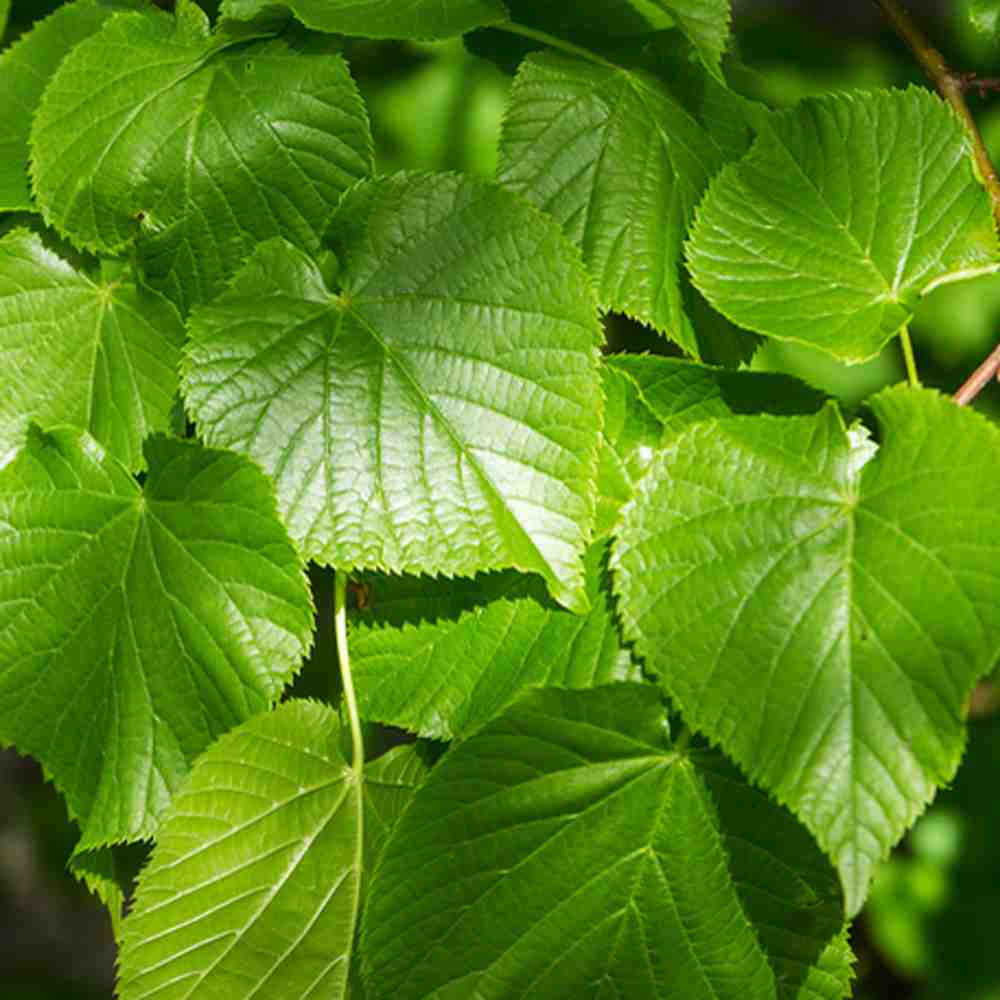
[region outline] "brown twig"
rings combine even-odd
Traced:
[[[991,380],[995,378],[1000,370],[1000,346],[997,346],[980,366],[973,373],[959,389],[955,394],[954,399],[958,405],[966,405],[972,402]]]
[[[967,77],[953,72],[948,66],[940,52],[934,47],[898,0],[876,0],[883,13],[899,36],[907,46],[937,90],[959,117],[972,140],[976,164],[990,198],[995,218],[1000,225],[1000,182],[973,117],[962,95],[969,85]]]
[[[984,98],[990,92],[1000,91],[1000,77],[980,77],[974,72],[964,72],[956,75],[956,83],[963,92],[970,91],[976,91],[979,97]]]

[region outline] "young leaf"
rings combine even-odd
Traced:
[[[29,188],[28,163],[29,157],[28,142],[32,119],[49,79],[66,55],[76,44],[98,31],[109,16],[128,7],[127,0],[76,0],[57,9],[51,16],[37,23],[0,57],[0,211],[30,211],[34,209]]]
[[[700,356],[697,337],[684,308],[680,273],[681,247],[698,200],[711,177],[723,164],[721,153],[706,132],[675,101],[655,78],[643,74],[546,54],[528,57],[515,80],[500,142],[499,181],[553,215],[582,251],[604,309],[623,312],[668,335],[694,357]]]
[[[1000,36],[1000,0],[971,0],[968,6],[968,16],[971,23],[976,30],[987,37],[992,41],[996,41]]]
[[[360,37],[410,39],[440,39],[462,34],[475,28],[507,21],[508,13],[501,0],[411,0],[401,3],[390,0],[281,0],[302,23],[314,30]],[[219,11],[223,17],[238,20],[248,20],[275,6],[275,0],[224,0]]]
[[[371,1000],[477,996],[485,1000],[605,997],[756,1000],[776,997],[774,979],[730,881],[718,818],[710,796],[691,762],[669,747],[662,708],[652,686],[618,685],[581,693],[549,689],[532,693],[452,750],[434,769],[395,828],[374,875],[364,918],[360,950],[366,991]]]
[[[745,159],[724,169],[713,181],[698,212],[687,251],[694,282],[714,307],[739,325],[773,337],[806,342],[851,362],[869,359],[908,322],[916,299],[936,284],[995,270],[998,247],[988,196],[971,171],[970,140],[952,111],[930,93],[914,88],[907,91],[830,96],[805,101],[795,109],[772,118]]]
[[[159,436],[146,442],[147,478],[143,489],[88,436],[66,431],[46,435],[34,428],[22,453],[0,473],[0,668],[0,740],[36,757],[61,789],[83,829],[81,849],[150,835],[191,759],[221,733],[273,703],[308,647],[312,621],[311,602],[300,561],[275,513],[272,488],[261,472],[244,458]]]
[[[331,244],[339,262],[339,294],[326,287],[317,264],[281,240],[262,244],[222,297],[194,313],[183,381],[189,407],[207,441],[247,452],[274,477],[283,515],[306,556],[335,566],[452,575],[508,566],[543,575],[557,600],[576,611],[586,610],[582,556],[593,522],[593,478],[601,416],[597,345],[601,333],[582,264],[553,222],[499,187],[444,175],[385,178],[360,185],[346,195],[331,224]]]
[[[876,456],[856,432],[848,433],[832,406],[810,418],[749,417],[699,423],[666,445],[623,513],[611,561],[625,631],[690,723],[722,746],[754,780],[762,782],[801,817],[838,867],[848,914],[855,915],[864,899],[873,868],[957,767],[963,744],[962,703],[972,684],[1000,655],[1000,572],[994,543],[1000,524],[994,501],[1000,493],[1000,469],[985,458],[1000,449],[1000,430],[930,391],[896,388],[873,398],[884,438]]]
[[[646,8],[662,9],[671,16],[697,52],[703,64],[715,78],[722,82],[721,58],[728,44],[731,16],[731,0],[629,0],[630,4],[640,11]]]
[[[359,902],[362,862],[361,785],[339,751],[339,724],[331,709],[313,702],[293,701],[253,719],[223,737],[198,759],[159,832],[151,863],[140,878],[134,910],[124,922],[120,963],[119,994],[122,999],[212,997],[344,997]]]
[[[142,439],[153,430],[167,430],[178,381],[177,369],[185,327],[170,302],[153,291],[129,282],[96,282],[49,250],[37,234],[18,229],[0,240],[0,455],[8,454],[22,443],[30,420],[48,426],[67,424],[90,432],[112,455],[132,470],[142,465]]]
[[[148,280],[184,307],[214,294],[257,241],[279,234],[308,249],[318,249],[320,232],[344,189],[372,170],[371,142],[365,109],[343,60],[335,54],[300,51],[281,38],[248,42],[209,35],[205,16],[188,0],[179,0],[175,17],[154,10],[117,16],[69,54],[48,86],[32,130],[34,190],[44,217],[82,247],[117,254],[138,238]],[[75,123],[71,139],[67,141],[67,122]]]

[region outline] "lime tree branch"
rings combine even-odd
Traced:
[[[966,128],[973,143],[975,161],[991,201],[994,217],[1000,224],[1000,181],[973,117],[964,98],[964,93],[968,86],[968,77],[952,71],[939,51],[933,46],[920,28],[898,0],[876,0],[884,15],[919,63],[940,94],[954,110]]]
[[[954,399],[960,405],[966,405],[972,402],[976,397],[997,374],[1000,369],[1000,346],[997,346],[982,364],[977,368],[956,393]]]

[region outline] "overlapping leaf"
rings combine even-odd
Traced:
[[[185,306],[214,294],[257,241],[279,234],[306,248],[317,249],[321,232],[342,191],[372,169],[371,143],[365,110],[343,59],[329,52],[306,51],[278,38],[251,42],[209,35],[206,17],[188,0],[179,0],[175,17],[155,10],[115,17],[66,57],[46,91],[31,134],[35,193],[44,217],[83,247],[115,254],[138,238],[149,281]]]
[[[373,1000],[440,997],[527,998],[620,996],[684,1000],[794,996],[808,964],[815,963],[839,926],[834,878],[805,832],[761,793],[751,790],[710,751],[688,756],[670,746],[663,710],[651,686],[622,684],[579,693],[549,689],[531,693],[455,748],[431,773],[390,837],[372,881],[362,933],[361,955],[367,993]],[[781,975],[790,977],[780,989],[755,934],[753,919],[776,920],[768,932]],[[786,834],[794,845],[785,861],[777,843]],[[727,800],[719,811],[712,796]]]
[[[915,300],[936,284],[993,270],[998,258],[998,245],[988,197],[971,170],[970,141],[952,111],[927,91],[908,90],[815,98],[771,120],[745,159],[724,169],[711,184],[693,228],[687,252],[695,284],[718,310],[741,326],[774,337],[810,343],[851,362],[871,357],[908,322]]]
[[[495,715],[529,686],[552,685],[583,689],[620,680],[640,680],[640,669],[622,643],[613,611],[605,569],[607,533],[652,456],[664,428],[640,400],[633,382],[627,377],[605,367],[603,374],[605,416],[598,466],[597,537],[584,559],[591,612],[586,616],[575,615],[551,605],[538,581],[518,573],[480,574],[472,583],[385,575],[370,580],[369,607],[358,612],[352,635],[352,666],[363,716],[406,728],[428,737],[446,739],[463,736]]]
[[[309,557],[340,567],[454,575],[507,566],[542,574],[558,601],[580,612],[587,609],[581,560],[594,518],[593,478],[601,416],[596,313],[584,270],[556,224],[500,188],[447,175],[385,178],[358,186],[346,196],[331,225],[331,242],[340,264],[338,292],[327,287],[316,263],[279,240],[262,245],[223,296],[194,314],[183,382],[189,407],[207,441],[247,452],[271,474],[290,531]]]
[[[32,119],[50,77],[66,55],[76,44],[98,31],[108,17],[131,6],[127,0],[77,0],[58,8],[50,17],[38,23],[0,57],[0,211],[28,211],[33,209],[29,186],[28,165],[29,155],[28,142]],[[0,34],[6,19],[7,7],[3,6],[0,18]]]
[[[630,0],[631,5],[640,10],[647,8],[663,9],[671,16],[698,53],[703,64],[715,77],[721,80],[721,58],[728,45],[731,15],[731,0]]]
[[[125,1000],[136,1000],[154,993],[160,998],[221,997],[344,997],[352,949],[362,873],[362,785],[339,751],[339,727],[332,709],[312,702],[294,701],[253,719],[222,738],[199,758],[161,829],[150,865],[141,876],[134,909],[124,923],[118,994]]]
[[[177,368],[184,339],[183,323],[171,304],[157,293],[128,282],[97,282],[47,249],[39,235],[18,229],[0,240],[0,456],[21,445],[30,420],[48,426],[68,424],[90,432],[113,456],[134,470],[142,464],[142,440],[150,431],[167,429],[178,380]]]
[[[711,738],[803,819],[839,869],[849,915],[863,902],[873,868],[957,767],[963,745],[962,702],[976,678],[994,665],[1000,652],[1000,567],[998,551],[1000,471],[989,459],[1000,447],[1000,432],[981,417],[927,391],[900,388],[883,392],[872,401],[884,436],[876,457],[861,435],[847,433],[834,408],[803,418],[753,417],[698,423],[665,446],[623,514],[611,562],[625,631],[690,722]]]
[[[271,486],[257,467],[237,456],[160,436],[146,443],[147,478],[143,489],[89,437],[66,431],[45,435],[35,429],[22,453],[0,473],[0,710],[0,738],[39,759],[60,788],[83,829],[82,848],[149,836],[189,763],[212,739],[272,703],[301,660],[311,634],[311,603],[300,562],[276,514]]]
[[[462,34],[475,28],[508,20],[507,9],[501,0],[384,0],[281,0],[301,22],[314,30],[370,38],[439,39]],[[220,14],[231,19],[248,20],[275,6],[275,0],[223,0]]]
[[[532,56],[521,67],[513,88],[501,140],[498,179],[555,217],[583,252],[603,308],[623,312],[667,334],[693,356],[700,356],[697,336],[685,309],[681,273],[681,246],[698,201],[711,176],[723,165],[722,155],[712,139],[653,76],[548,54]]]

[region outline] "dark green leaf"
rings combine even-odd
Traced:
[[[608,997],[754,1000],[775,997],[775,983],[730,879],[716,809],[693,764],[669,746],[662,708],[651,686],[618,685],[585,692],[535,691],[450,752],[432,772],[397,825],[374,876],[363,925],[361,952],[366,991],[372,1000],[477,997],[488,1000]]]

